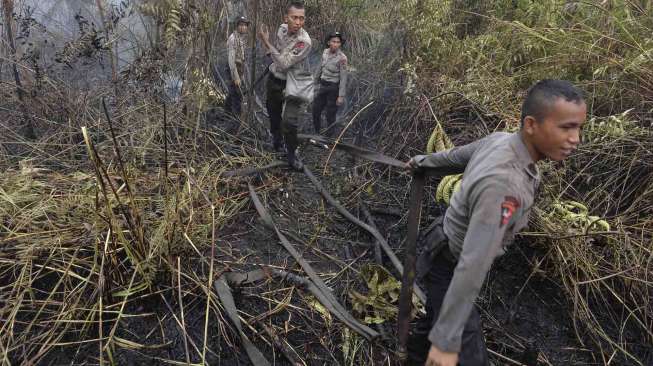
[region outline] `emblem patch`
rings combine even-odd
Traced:
[[[501,227],[502,227],[508,224],[514,214],[520,206],[519,201],[514,197],[510,196],[506,196],[501,206]]]
[[[301,52],[305,47],[305,43],[303,42],[297,42],[293,48],[292,53],[295,55],[299,55]]]

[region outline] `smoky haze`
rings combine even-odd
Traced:
[[[26,0],[16,4],[17,36],[20,53],[38,52],[41,65],[49,69],[61,64],[71,69],[82,66],[86,74],[91,72],[101,76],[110,71],[110,61],[105,51],[92,55],[100,57],[75,57],[72,61],[60,55],[85,33],[91,32],[95,29],[100,37],[104,37],[103,27],[96,0]],[[138,11],[139,1],[123,0],[103,0],[106,23],[112,18],[115,29],[110,40],[111,46],[117,54],[117,65],[120,72],[151,45],[147,31],[152,28],[152,21]],[[106,39],[102,38],[102,44],[106,46]],[[30,24],[27,28],[20,24]],[[66,70],[61,70],[62,74],[67,74]],[[25,38],[25,29],[29,29]],[[34,21],[24,21],[30,18]],[[79,75],[79,69],[74,73]]]

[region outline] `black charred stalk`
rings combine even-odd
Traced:
[[[259,1],[255,0],[253,5],[254,7],[254,14],[252,34],[251,43],[251,63],[250,72],[251,70],[250,86],[248,89],[248,96],[247,113],[246,117],[248,121],[253,115],[253,109],[255,92],[256,68],[256,45],[258,22],[259,5]]]
[[[14,0],[3,0],[2,2],[4,13],[3,11],[7,42],[8,42],[12,58],[12,69],[16,86],[16,92],[18,97],[22,112],[25,125],[25,137],[29,139],[33,139],[36,137],[34,127],[32,121],[27,112],[25,102],[25,93],[17,67],[16,58],[16,49],[12,26],[14,4]]]

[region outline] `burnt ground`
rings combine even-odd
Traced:
[[[542,261],[547,251],[523,239],[515,243],[506,254],[495,262],[478,303],[481,308],[489,349],[508,356],[525,364],[533,364],[534,355],[540,354],[540,361],[546,361],[553,365],[584,365],[601,364],[592,362],[588,350],[580,345],[575,336],[573,322],[569,315],[570,307],[560,287],[542,268]]]
[[[533,267],[545,255],[545,249],[523,239],[496,262],[479,299],[488,344],[495,365],[514,365],[513,360],[530,365],[591,365],[589,353],[581,347],[575,337],[567,303],[555,281]],[[252,180],[281,231],[302,241],[290,240],[334,291],[337,298],[350,310],[348,291],[363,286],[357,271],[361,264],[374,261],[373,238],[342,217],[324,201],[304,174],[281,168]],[[393,363],[394,319],[375,327],[386,337],[375,345],[359,339],[357,353],[345,359],[342,348],[346,341],[341,324],[335,319],[328,320],[313,304],[308,293],[282,281],[270,280],[234,290],[234,298],[242,318],[250,322],[244,326],[247,335],[275,366],[290,364],[270,342],[260,325],[264,323],[271,327],[310,365],[371,365]],[[402,259],[400,243],[404,235],[408,180],[406,175],[390,174],[362,161],[354,172],[351,157],[336,152],[331,160],[327,175],[321,175],[328,152],[313,146],[304,146],[302,150],[304,160],[329,191],[352,212],[362,218],[356,198],[363,193],[379,228]],[[130,303],[116,336],[142,344],[147,347],[121,347],[114,350],[114,359],[117,365],[162,365],[174,360],[179,364],[185,364],[187,355],[181,324],[178,297],[175,291],[167,290]],[[234,220],[218,234],[217,271],[244,271],[271,266],[303,275],[301,269],[279,244],[276,235],[262,224],[252,205],[248,203]],[[224,314],[211,313],[207,362],[211,365],[250,365],[249,360],[233,327]],[[201,360],[194,348],[202,346],[205,298],[201,290],[185,289],[183,298],[185,327],[188,333],[188,361],[196,363]],[[75,365],[98,364],[97,343],[76,348],[62,347],[46,358],[42,365]],[[209,270],[189,252],[182,258],[182,266],[193,268],[200,278],[206,278]],[[423,218],[423,227],[443,209],[432,204],[432,195],[428,193]],[[247,192],[246,180],[240,180],[228,189]],[[373,189],[364,189],[372,178],[376,181]],[[91,329],[86,336],[97,335],[97,329]],[[369,174],[377,172],[380,176],[370,178]],[[106,335],[111,329],[107,326],[103,331]],[[385,257],[386,268],[391,267]]]

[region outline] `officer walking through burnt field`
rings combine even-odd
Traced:
[[[341,47],[346,42],[340,32],[334,32],[328,36],[326,42],[327,48],[324,50],[320,67],[316,75],[316,82],[319,86],[319,91],[316,96],[313,105],[313,121],[315,132],[319,134],[321,130],[321,115],[326,107],[326,118],[328,134],[333,133],[332,129],[336,119],[337,108],[345,102],[347,83],[347,66],[348,60],[346,55],[342,52]]]
[[[262,27],[258,35],[273,61],[269,68],[270,73],[267,82],[267,96],[266,105],[270,121],[270,130],[273,140],[273,147],[275,151],[281,151],[285,140],[288,163],[294,170],[300,170],[304,167],[296,155],[296,149],[298,145],[297,131],[303,109],[306,105],[301,100],[291,97],[284,97],[284,91],[287,81],[287,74],[294,68],[302,67],[311,49],[311,38],[303,28],[305,21],[305,10],[302,2],[294,1],[286,8],[285,23],[280,26],[277,32],[275,46],[270,42],[269,33],[266,27]]]
[[[427,315],[419,320],[408,341],[408,364],[434,366],[473,366],[489,364],[480,318],[474,304],[488,271],[495,258],[502,255],[515,234],[526,225],[540,179],[536,162],[545,159],[560,161],[568,157],[578,146],[587,108],[581,91],[567,81],[543,80],[534,85],[529,91],[522,106],[520,131],[515,133],[495,133],[473,143],[430,155],[414,156],[406,165],[411,169],[433,169],[442,175],[464,173],[461,188],[453,196],[442,222],[429,234],[417,264],[417,274],[427,292]]]
[[[244,70],[245,60],[245,51],[247,43],[246,37],[250,21],[245,17],[239,17],[236,21],[234,32],[230,35],[227,42],[229,75],[228,86],[228,95],[225,101],[225,108],[227,112],[240,118],[242,106]]]

